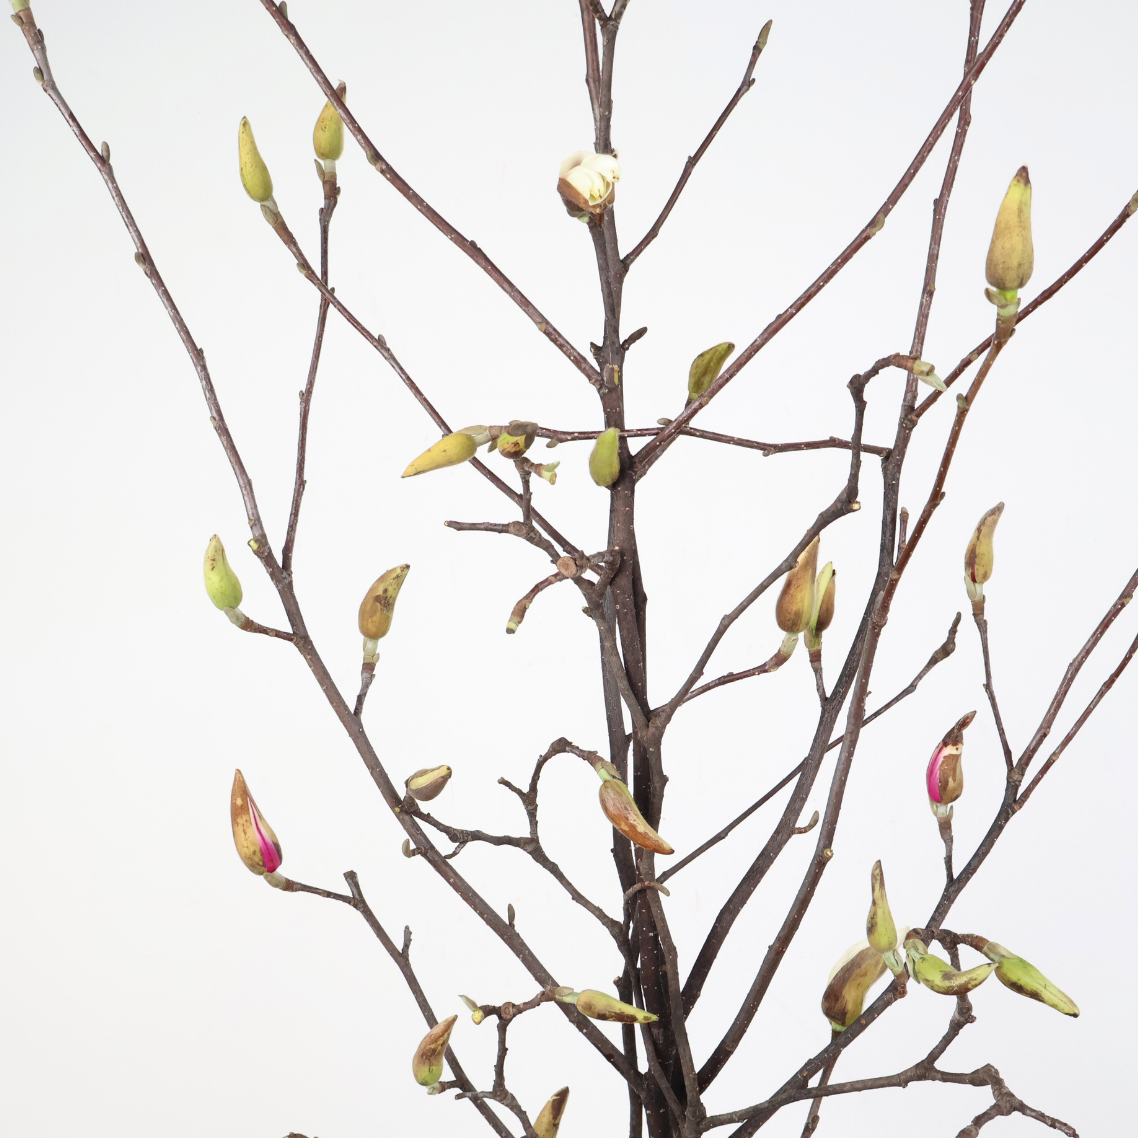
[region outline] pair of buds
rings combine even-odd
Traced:
[[[834,614],[836,587],[836,574],[830,561],[817,573],[817,566],[820,538],[816,537],[797,559],[795,566],[788,573],[776,604],[776,621],[780,629],[786,634],[782,651],[788,658],[797,643],[799,634],[805,632],[808,647],[812,652],[821,649],[822,634],[831,624]]]

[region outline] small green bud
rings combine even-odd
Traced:
[[[556,989],[556,997],[559,1001],[575,1004],[580,1012],[590,1018],[606,1022],[633,1023],[651,1023],[659,1019],[656,1015],[595,990],[585,990],[577,993],[571,989]]]
[[[602,432],[597,439],[589,458],[589,468],[591,476],[598,486],[609,487],[620,477],[620,431],[614,427]]]
[[[1033,252],[1031,228],[1031,203],[1032,191],[1027,167],[1023,166],[1018,171],[1010,184],[999,209],[987,257],[986,268],[987,282],[996,290],[1014,293],[1028,282],[1033,272]]]
[[[273,184],[269,171],[258,150],[249,120],[243,117],[239,126],[239,164],[242,183],[247,193],[254,201],[264,205],[273,205]]]
[[[724,342],[702,352],[694,359],[689,369],[688,390],[688,403],[704,393],[718,377],[725,362],[735,349],[734,343]]]
[[[822,644],[822,634],[830,625],[834,616],[836,585],[836,573],[833,568],[832,562],[828,562],[819,573],[815,583],[814,606],[809,628],[805,632],[808,650],[819,651]]]
[[[338,160],[342,155],[344,143],[342,118],[332,103],[327,101],[316,122],[313,133],[313,145],[317,158],[325,162]],[[346,101],[346,85],[342,82],[335,90],[341,101]]]
[[[965,971],[957,971],[946,961],[927,952],[925,945],[917,937],[911,936],[904,941],[910,974],[923,985],[936,993],[953,996],[966,995],[980,985],[996,969],[996,965],[991,963],[981,965]]]
[[[1068,1016],[1079,1017],[1080,1011],[1074,1001],[1051,982],[1030,963],[995,942],[988,941],[982,951],[988,959],[995,962],[997,979],[1007,987],[1018,994],[1037,1000]]]
[[[485,1019],[485,1014],[481,1009],[481,1007],[468,997],[460,994],[460,998],[471,1013],[471,1018],[475,1025],[479,1025]]]
[[[880,860],[874,864],[871,874],[872,905],[868,915],[866,927],[868,944],[884,956],[894,952],[897,946],[897,930],[891,914],[885,887],[882,867]]]
[[[242,589],[238,578],[228,563],[223,545],[218,535],[212,535],[204,558],[204,570],[205,586],[210,599],[215,606],[224,611],[238,608],[242,599]]]

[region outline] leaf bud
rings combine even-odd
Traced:
[[[964,561],[966,590],[974,605],[983,605],[984,599],[983,586],[991,578],[994,562],[993,538],[995,529],[1005,508],[1003,501],[983,514],[967,546]]]
[[[452,1015],[434,1026],[421,1041],[413,1056],[412,1069],[415,1080],[422,1086],[431,1087],[441,1079],[444,1057],[448,1046],[450,1036],[457,1019],[457,1015]]]
[[[485,1015],[480,1006],[468,997],[460,994],[460,998],[471,1013],[471,1018],[475,1025],[479,1025],[484,1020]]]
[[[245,190],[252,200],[270,208],[276,213],[276,207],[273,197],[273,184],[269,171],[258,150],[249,120],[243,117],[239,126],[239,164],[241,180]]]
[[[966,995],[980,985],[996,968],[996,964],[988,963],[963,971],[957,971],[946,961],[928,952],[924,943],[913,935],[904,940],[909,972],[920,983],[936,993],[953,996]]]
[[[675,851],[644,819],[628,787],[615,773],[610,763],[599,763],[595,768],[602,781],[599,793],[600,804],[605,815],[617,830],[636,844],[655,853],[671,854]]]
[[[913,374],[921,381],[941,392],[947,391],[947,386],[941,378],[936,374],[934,365],[922,360],[918,360],[913,363],[912,370]]]
[[[796,634],[808,628],[814,612],[815,592],[819,538],[815,538],[798,557],[795,565],[788,573],[776,605],[776,622],[783,633]]]
[[[1021,166],[1010,184],[999,209],[986,261],[986,279],[993,289],[1014,294],[1029,281],[1033,270],[1033,251],[1031,229],[1031,186],[1027,166]]]
[[[600,991],[588,990],[576,992],[571,989],[557,989],[555,993],[557,999],[562,1002],[575,1004],[580,1012],[590,1018],[606,1022],[633,1023],[651,1023],[659,1019],[656,1015],[621,1001]]]
[[[248,790],[242,772],[238,769],[235,774],[231,792],[231,823],[235,846],[241,859],[250,871],[259,875],[273,874],[281,866],[283,858],[280,844],[274,832],[260,812]]]
[[[463,463],[473,457],[479,446],[488,441],[489,437],[485,427],[478,426],[468,428],[445,436],[429,448],[408,465],[402,475],[403,478]],[[478,437],[485,432],[486,438]]]
[[[535,469],[541,478],[547,481],[552,485],[556,485],[557,476],[556,471],[560,464],[560,460],[555,462],[543,464],[535,464]]]
[[[524,421],[511,421],[498,437],[497,442],[497,449],[499,454],[508,459],[514,459],[522,457],[532,444],[536,436],[537,424]]]
[[[997,979],[1012,991],[1041,1002],[1065,1015],[1078,1018],[1080,1011],[1074,1001],[1051,982],[1030,963],[993,941],[987,941],[981,951],[991,961],[995,962]]]
[[[734,343],[725,342],[716,345],[697,355],[690,366],[688,382],[688,397],[687,402],[691,402],[706,391],[711,384],[718,378],[724,364],[735,348]]]
[[[569,1095],[569,1087],[563,1087],[554,1094],[544,1106],[533,1124],[533,1128],[537,1138],[557,1138],[558,1131],[567,1103]]]
[[[358,616],[358,628],[365,641],[365,656],[376,656],[377,641],[387,635],[390,628],[396,601],[410,568],[409,564],[402,564],[387,571],[378,578],[368,590],[360,605]]]
[[[860,941],[847,950],[832,969],[821,1002],[821,1010],[828,1019],[835,1034],[843,1031],[857,1021],[862,1012],[866,995],[871,987],[887,970],[881,954],[869,945],[868,941]]]
[[[419,801],[430,801],[437,797],[445,787],[452,775],[452,768],[446,764],[434,767],[421,769],[417,771],[405,781],[406,788],[411,797]]]
[[[242,600],[242,590],[238,577],[229,565],[223,545],[219,537],[215,534],[210,539],[204,559],[204,572],[205,586],[210,600],[217,608],[223,611],[237,610]]]
[[[896,954],[897,940],[897,931],[888,902],[881,863],[879,859],[874,865],[871,872],[872,905],[867,918],[866,928],[869,945],[882,955],[894,974],[901,970],[902,965]]]
[[[589,458],[589,468],[592,479],[598,486],[609,487],[620,477],[620,433],[618,428],[612,427],[600,433],[595,443]]]
[[[964,784],[962,766],[963,732],[971,723],[976,713],[972,711],[961,718],[948,732],[934,751],[926,770],[926,785],[932,811],[939,820],[952,817],[951,805],[961,796]]]
[[[344,143],[343,120],[332,103],[328,101],[320,113],[313,130],[313,144],[316,157],[325,163],[332,162],[331,170],[325,165],[326,172],[334,171],[336,162],[342,155]],[[346,85],[342,83],[336,87],[336,92],[341,101],[346,101]]]

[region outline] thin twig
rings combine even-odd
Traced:
[[[997,730],[1007,771],[1011,771],[1014,764],[1013,753],[1006,734],[993,685],[988,636],[988,626],[984,611],[984,602],[973,605],[973,615],[980,637],[985,678],[984,689],[988,698]]]

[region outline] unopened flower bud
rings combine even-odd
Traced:
[[[441,1079],[444,1057],[448,1046],[450,1036],[457,1019],[457,1015],[453,1015],[435,1025],[421,1041],[413,1057],[412,1070],[416,1081],[422,1086],[431,1087]]]
[[[833,568],[832,562],[828,562],[819,573],[815,582],[814,599],[814,607],[809,626],[805,633],[808,649],[814,652],[820,650],[822,642],[822,633],[831,625],[834,614],[836,589],[836,573]]]
[[[250,871],[259,875],[273,874],[281,865],[283,858],[280,844],[274,832],[258,809],[248,790],[242,772],[238,769],[235,773],[231,794],[231,822],[235,846],[241,859]]]
[[[734,343],[724,342],[706,350],[695,357],[689,369],[688,390],[688,403],[704,393],[718,377],[726,360],[735,349]]]
[[[401,476],[405,478],[442,468],[460,464],[470,459],[476,453],[478,446],[489,440],[489,436],[484,426],[467,428],[443,437],[410,463]],[[480,438],[483,433],[486,437]]]
[[[460,998],[471,1013],[471,1018],[475,1025],[479,1025],[484,1020],[485,1015],[480,1006],[468,997],[460,994]]]
[[[527,451],[534,441],[537,427],[534,423],[522,421],[512,421],[500,435],[497,440],[497,449],[499,454],[508,459],[520,458]]]
[[[917,937],[911,936],[905,940],[905,948],[908,961],[908,969],[913,978],[929,989],[939,994],[954,996],[966,995],[980,985],[995,970],[996,965],[991,963],[980,965],[964,971],[957,971],[946,961],[928,952],[925,945]]]
[[[1005,507],[1002,501],[986,512],[980,520],[967,546],[964,560],[966,589],[969,597],[975,605],[983,603],[984,597],[983,586],[991,578],[994,562],[993,538],[995,529]]]
[[[344,143],[343,122],[341,116],[332,103],[327,101],[316,122],[313,132],[313,145],[317,158],[325,162],[335,163],[342,155]],[[340,83],[335,91],[342,101],[346,101],[346,84]]]
[[[542,1109],[534,1123],[533,1128],[537,1138],[557,1138],[558,1131],[567,1103],[569,1095],[569,1087],[563,1087],[552,1096]]]
[[[655,853],[674,854],[674,849],[651,828],[643,817],[627,785],[620,780],[611,764],[601,762],[595,768],[602,781],[599,793],[601,807],[607,818],[617,830],[636,844]]]
[[[901,970],[902,964],[896,953],[897,941],[897,931],[890,909],[886,893],[882,867],[880,860],[874,864],[871,873],[872,904],[867,919],[866,927],[868,943],[885,958],[885,962],[895,974]]]
[[[930,759],[926,773],[926,785],[932,811],[938,819],[951,818],[951,805],[961,796],[964,784],[962,766],[963,732],[971,723],[976,713],[972,711],[958,720],[938,745]]]
[[[273,183],[267,167],[258,150],[249,120],[243,117],[239,126],[239,164],[242,183],[248,195],[256,202],[271,207],[275,212],[275,202],[273,202]]]
[[[419,801],[430,801],[440,794],[452,776],[452,768],[446,764],[430,768],[425,768],[417,771],[405,781],[406,788],[411,797]]]
[[[1031,229],[1031,186],[1027,167],[1023,166],[1017,172],[1009,186],[998,213],[986,261],[986,278],[993,289],[1013,293],[1024,286],[1031,277],[1033,269],[1033,251]]]
[[[204,572],[205,586],[210,600],[217,608],[226,611],[237,609],[242,599],[242,590],[238,577],[229,565],[223,545],[219,537],[215,534],[211,538],[204,558]]]
[[[607,487],[613,484],[620,475],[620,431],[614,427],[604,431],[598,436],[589,458],[589,468],[591,476],[597,485]]]
[[[584,990],[578,993],[570,989],[557,989],[556,997],[559,1001],[575,1004],[580,1012],[590,1018],[608,1022],[631,1023],[650,1023],[658,1020],[657,1016],[642,1009],[623,1002],[602,992],[594,990]]]
[[[832,969],[821,1003],[821,1009],[829,1021],[834,1032],[839,1033],[855,1023],[862,1013],[866,995],[871,987],[887,970],[881,954],[869,945],[868,941],[860,941],[847,950]]]
[[[814,612],[815,592],[819,538],[815,538],[799,556],[795,565],[788,574],[776,604],[776,621],[782,632],[798,634],[808,628]]]
[[[1068,1016],[1079,1017],[1080,1011],[1074,1001],[1051,982],[1030,963],[993,941],[987,941],[981,950],[988,959],[996,963],[996,977],[1007,987],[1018,994],[1037,1000]]]
[[[409,564],[402,564],[387,571],[378,578],[368,590],[360,605],[358,617],[358,628],[365,641],[365,655],[375,655],[376,642],[387,634],[390,628],[396,601],[410,568]]]
[[[615,185],[620,179],[621,174],[619,161],[612,155],[581,151],[573,154],[562,163],[559,176],[558,189],[567,210],[573,216],[586,219],[588,215],[598,215],[614,203],[615,197]]]

